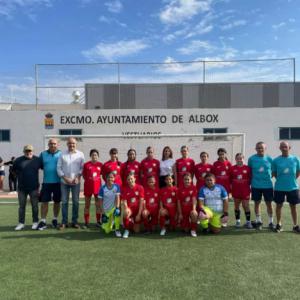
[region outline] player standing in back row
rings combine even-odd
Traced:
[[[261,219],[260,204],[263,196],[267,207],[267,211],[269,218],[269,229],[274,230],[273,219],[273,210],[272,206],[273,194],[272,171],[271,172],[272,164],[272,158],[266,154],[266,144],[263,142],[258,142],[256,145],[256,154],[252,155],[248,160],[248,165],[251,169],[252,176],[251,183],[251,191],[252,199],[255,204],[255,210],[256,220],[252,224],[256,229],[261,229],[263,224]]]
[[[195,163],[193,159],[188,157],[189,155],[189,150],[187,146],[182,146],[180,150],[181,152],[182,157],[181,158],[176,160],[175,167],[176,172],[175,173],[175,182],[177,187],[179,188],[184,186],[184,180],[183,180],[185,173],[189,173],[191,176],[193,180],[194,173],[194,169]]]

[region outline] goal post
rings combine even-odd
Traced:
[[[200,160],[199,156],[202,151],[208,152],[211,163],[217,159],[217,148],[226,148],[229,160],[234,161],[235,153],[245,153],[245,133],[231,133],[209,134],[203,134],[173,133],[171,134],[146,135],[140,134],[125,135],[115,134],[110,135],[104,134],[71,135],[78,140],[77,141],[77,149],[84,153],[86,160],[89,160],[89,151],[94,148],[98,150],[100,155],[100,161],[103,162],[109,160],[109,150],[112,148],[118,148],[119,160],[123,162],[127,160],[127,151],[130,149],[135,149],[137,153],[137,160],[140,161],[146,156],[146,148],[151,145],[154,149],[156,158],[161,160],[162,151],[165,146],[169,146],[173,152],[173,158],[176,159],[180,157],[180,147],[184,145],[188,146],[190,154],[189,156],[197,162]],[[56,138],[59,142],[59,149],[66,149],[66,140],[70,135],[44,135],[44,145],[46,150],[49,138]]]

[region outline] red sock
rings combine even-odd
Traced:
[[[176,229],[176,224],[177,226],[176,222],[175,217],[170,217],[170,227],[172,230]]]
[[[84,219],[86,224],[89,224],[90,218],[90,214],[89,213],[85,213],[84,215]]]
[[[165,221],[165,216],[160,216],[159,221],[161,230],[163,228],[165,228],[165,223],[166,219]]]
[[[123,221],[124,228],[127,230],[129,230],[130,224],[130,219],[128,218],[124,218]]]
[[[99,222],[100,222],[101,213],[100,215],[100,213],[96,213],[96,221]]]
[[[196,231],[197,229],[197,223],[191,222],[191,229],[192,231]]]

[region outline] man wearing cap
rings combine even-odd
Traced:
[[[60,156],[61,152],[58,148],[58,143],[56,139],[50,138],[48,144],[48,149],[42,152],[40,156],[43,172],[43,182],[41,191],[40,195],[41,207],[41,219],[38,226],[38,230],[42,230],[47,227],[46,222],[48,211],[48,203],[53,200],[53,213],[52,226],[56,229],[58,224],[57,219],[60,210],[61,194],[60,179],[57,173],[57,163]]]
[[[19,157],[14,161],[12,169],[16,173],[18,180],[18,185],[19,217],[19,224],[15,228],[16,231],[22,230],[25,226],[25,218],[26,204],[28,195],[29,195],[32,207],[32,218],[33,220],[32,229],[36,230],[38,226],[38,209],[39,195],[38,191],[39,187],[39,170],[41,167],[41,161],[38,156],[33,155],[33,150],[34,150],[32,145],[25,145],[23,151],[24,155]]]
[[[76,149],[76,138],[70,137],[67,141],[67,145],[68,149],[65,151],[63,151],[58,160],[57,167],[57,171],[58,175],[61,179],[61,188],[62,210],[62,223],[60,229],[65,229],[68,224],[68,205],[70,191],[72,195],[72,228],[80,228],[78,221],[79,200],[80,186],[80,180],[83,168],[84,162],[84,154]]]

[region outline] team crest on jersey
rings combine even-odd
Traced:
[[[154,198],[150,198],[149,201],[152,205],[155,201],[155,199]]]
[[[167,203],[171,203],[172,201],[171,197],[170,199],[169,197],[166,201]]]
[[[152,172],[152,168],[149,168],[148,171],[148,173],[151,173]]]
[[[227,172],[223,171],[221,173],[222,176],[226,175],[226,173]]]
[[[135,198],[131,198],[130,201],[132,203],[133,203],[137,200]]]
[[[237,178],[239,180],[240,180],[244,177],[242,175],[238,175]]]
[[[190,197],[186,197],[185,200],[185,202],[189,202],[190,201]]]
[[[203,179],[206,175],[206,173],[203,173],[202,175]]]
[[[182,171],[184,172],[188,169],[186,167],[182,167]]]
[[[111,173],[115,175],[117,174],[117,171],[115,170]]]

